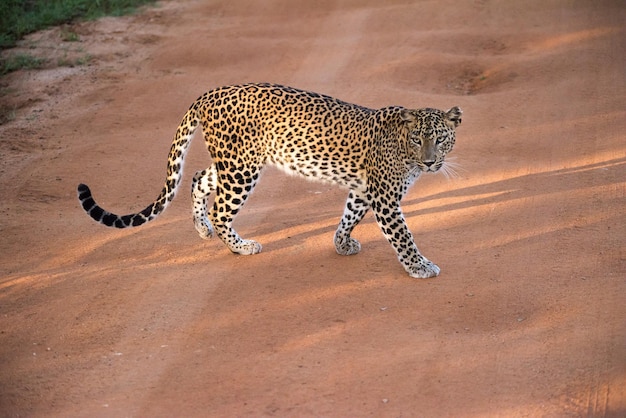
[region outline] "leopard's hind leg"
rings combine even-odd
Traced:
[[[207,209],[208,197],[211,193],[216,191],[217,183],[217,170],[215,164],[213,164],[205,170],[199,171],[195,174],[192,184],[193,215],[194,225],[201,238],[208,239],[212,237],[214,233],[212,225],[207,215]]]
[[[259,253],[262,247],[257,241],[242,239],[232,227],[233,220],[247,199],[258,180],[260,173],[260,167],[241,164],[218,162],[214,164],[217,170],[216,174],[217,182],[215,201],[210,215],[212,224],[217,234],[233,253],[247,255]]]

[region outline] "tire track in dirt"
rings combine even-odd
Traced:
[[[344,79],[349,72],[348,65],[352,60],[355,52],[365,48],[362,44],[367,28],[366,24],[373,11],[368,8],[347,8],[329,11],[318,30],[318,35],[303,46],[308,52],[302,59],[290,82],[295,85],[310,85],[321,86],[331,92],[337,83]]]

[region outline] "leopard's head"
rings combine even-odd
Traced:
[[[443,166],[445,157],[453,148],[455,141],[455,128],[461,124],[462,110],[456,106],[446,111],[428,108],[414,110],[402,109],[401,118],[407,130],[407,152],[411,165],[415,165],[423,172],[436,172]]]

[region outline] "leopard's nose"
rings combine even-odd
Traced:
[[[423,161],[423,164],[429,168],[437,161],[434,160],[427,160]]]

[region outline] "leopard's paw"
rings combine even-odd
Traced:
[[[256,254],[261,252],[262,248],[261,244],[256,241],[252,240],[242,240],[229,249],[234,253],[242,255],[251,255]]]
[[[359,253],[361,249],[361,245],[358,240],[350,237],[346,239],[340,239],[336,237],[335,242],[336,252],[341,255],[353,255]]]
[[[213,236],[214,232],[212,225],[208,218],[204,217],[204,218],[194,218],[194,225],[199,235],[203,239],[208,239]]]
[[[407,270],[410,276],[414,278],[422,278],[422,279],[435,277],[439,275],[441,269],[435,264],[425,258],[424,258],[418,266],[414,266]]]

